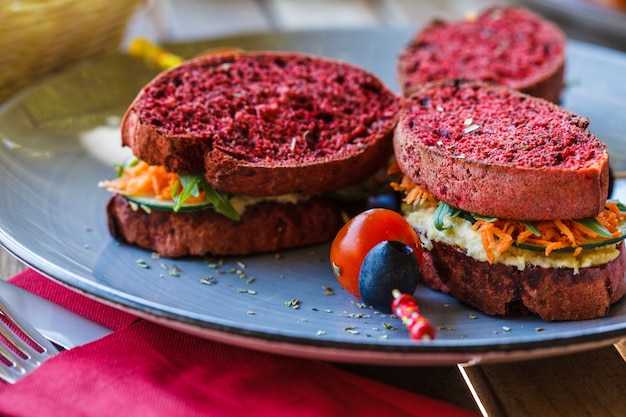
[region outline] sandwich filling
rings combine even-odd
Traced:
[[[117,166],[117,177],[112,180],[99,181],[98,186],[125,197],[135,211],[141,209],[148,213],[152,210],[169,210],[174,212],[212,209],[230,219],[239,221],[248,207],[262,203],[296,204],[310,201],[312,195],[299,193],[289,193],[273,196],[252,196],[240,194],[233,195],[218,191],[206,180],[203,174],[192,175],[169,172],[164,166],[152,165],[133,156],[123,163]],[[325,194],[324,196],[337,201],[361,201],[372,195],[380,194],[383,190],[388,193],[385,176],[377,173],[360,182]]]
[[[203,175],[185,175],[169,172],[162,166],[151,165],[133,156],[123,164],[118,167],[118,175],[116,179],[112,180],[101,181],[98,185],[105,188],[110,192],[125,196],[135,209],[142,209],[148,213],[153,209],[165,209],[177,212],[212,208],[226,217],[239,221],[248,206],[267,201],[286,203],[296,203],[308,197],[302,195],[292,194],[268,197],[229,196],[216,190],[205,180]]]
[[[626,237],[626,206],[614,201],[607,201],[603,210],[594,218],[532,222],[484,217],[453,208],[435,197],[423,186],[414,183],[405,175],[402,180],[391,184],[394,189],[403,193],[403,210],[408,222],[417,230],[425,250],[431,250],[434,241],[460,247],[470,257],[482,262],[499,263],[515,267],[519,270],[525,270],[527,263],[546,268],[572,268],[576,274],[578,269],[606,264],[619,256],[617,244]]]

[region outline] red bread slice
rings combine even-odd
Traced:
[[[588,120],[547,101],[524,94],[509,88],[479,82],[450,80],[421,86],[404,104],[394,136],[395,155],[400,169],[414,182],[425,186],[439,199],[468,212],[504,219],[531,221],[595,217],[602,209],[608,196],[609,174],[609,157],[605,145],[587,130]]]
[[[577,273],[571,268],[542,268],[528,263],[523,271],[511,266],[496,263],[492,265],[469,257],[460,248],[439,242],[433,242],[432,250],[424,252],[424,264],[420,278],[422,283],[432,289],[448,293],[460,300],[490,315],[507,315],[513,313],[531,313],[536,314],[546,321],[579,320],[591,319],[606,316],[612,304],[621,299],[626,293],[626,253],[621,242],[618,247],[620,253],[617,258],[604,265],[579,269]]]
[[[461,78],[488,81],[511,87],[532,95],[558,103],[563,84],[565,59],[566,37],[558,27],[532,12],[519,8],[494,7],[482,12],[479,16],[455,22],[435,21],[415,34],[412,40],[400,53],[397,64],[397,76],[403,95],[408,96],[422,84],[443,79]]]
[[[356,66],[341,62],[303,54],[272,52],[250,52],[197,58],[159,75],[140,92],[130,107],[122,123],[122,142],[131,148],[136,156],[150,164],[161,165],[174,172],[206,173],[207,180],[219,191],[252,196],[269,196],[295,192],[309,194],[318,194],[359,182],[387,163],[392,151],[391,136],[400,106],[399,99],[374,75]]]
[[[329,199],[317,197],[296,204],[271,202],[258,203],[247,208],[239,221],[231,220],[211,209],[175,213],[169,210],[151,210],[149,214],[141,208],[132,206],[127,199],[119,195],[114,195],[107,204],[107,216],[110,233],[115,239],[158,252],[161,256],[173,258],[182,256],[225,255],[243,255],[267,252],[330,241],[343,225],[342,208],[335,202]]]

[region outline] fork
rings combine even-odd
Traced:
[[[0,379],[10,383],[14,383],[35,369],[45,361],[59,353],[55,346],[50,342],[7,303],[0,297],[0,337]]]

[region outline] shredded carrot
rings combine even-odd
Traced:
[[[143,197],[152,197],[159,200],[172,200],[173,190],[178,182],[179,193],[182,189],[177,173],[168,172],[163,166],[154,166],[142,161],[140,161],[131,167],[124,168],[122,175],[114,180],[107,181],[103,181],[98,184],[101,187],[106,187],[110,192],[128,196]],[[188,203],[200,202],[206,199],[202,191],[198,197],[191,196],[187,201]]]
[[[473,224],[472,229],[481,235],[481,241],[489,263],[494,263],[496,255],[504,253],[514,244],[532,244],[545,248],[544,254],[548,257],[554,250],[572,247],[574,256],[578,256],[584,250],[581,246],[590,239],[604,239],[574,220],[557,220],[536,222],[535,227],[539,233],[539,237],[522,222],[498,219],[494,221],[478,220]],[[392,188],[405,194],[404,201],[409,204],[422,205],[426,202],[430,206],[436,206],[439,202],[426,188],[412,182],[405,175],[400,183],[392,183]],[[626,212],[622,212],[615,202],[607,202],[604,209],[596,218],[611,234],[612,238],[616,238],[622,235],[619,225],[626,219]]]
[[[437,198],[432,195],[426,188],[415,184],[407,177],[404,175],[400,183],[396,182],[391,182],[390,185],[395,191],[404,192],[406,196],[402,199],[406,203],[424,207],[431,206],[436,206],[438,202]]]
[[[588,229],[577,223],[573,223],[572,226],[576,233],[578,233],[583,236],[585,236],[589,238],[599,238],[599,236],[594,232]]]
[[[554,220],[554,224],[565,238],[569,241],[572,246],[576,246],[577,243],[573,233],[571,229],[564,224],[563,221],[556,219],[558,220]]]
[[[480,233],[483,247],[486,248],[485,250],[489,263],[494,264],[495,258],[492,250],[487,250],[487,248],[492,248],[495,246],[494,243],[495,241],[494,236],[491,232],[492,226],[489,222],[480,221],[473,225],[477,228],[475,230]]]
[[[552,242],[546,246],[545,252],[546,256],[550,256],[548,255],[554,250],[564,248],[568,246],[566,243],[556,241],[558,242]]]

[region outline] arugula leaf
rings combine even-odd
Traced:
[[[187,191],[188,195],[191,196],[198,197],[200,193],[200,189],[201,177],[196,175],[185,175],[179,174],[178,176],[181,183],[184,191]]]
[[[480,215],[473,213],[470,215],[476,220],[480,220],[491,223],[497,221],[498,219],[494,217],[489,217]]]
[[[120,164],[115,164],[114,167],[116,171],[116,178],[119,178],[123,176],[124,172],[124,165]]]
[[[126,169],[131,168],[137,165],[140,161],[137,157],[133,155],[122,163],[123,164],[114,164],[114,166],[116,170],[117,178],[119,178],[123,176],[125,168]]]
[[[463,210],[456,208],[452,208],[452,212],[450,214],[450,218],[454,218],[458,216],[463,214]]]
[[[182,186],[182,190],[178,194],[178,185],[174,186],[172,190],[172,197],[175,203],[173,210],[174,212],[178,212],[182,207],[187,200],[192,196],[197,197],[200,191],[199,188],[200,176],[184,175],[179,175],[179,179]]]
[[[201,185],[204,192],[207,198],[214,206],[216,210],[223,215],[233,220],[240,221],[240,216],[239,214],[230,203],[227,194],[221,193],[216,190],[201,176]]]
[[[595,218],[588,217],[590,218],[578,219],[572,220],[576,223],[598,235],[605,238],[611,238],[612,236],[610,232]]]
[[[530,222],[522,222],[535,236],[540,237],[541,235],[541,234],[534,223]]]
[[[174,186],[172,190],[172,197],[175,203],[173,211],[178,212],[189,198],[199,196],[201,191],[205,192],[206,199],[213,205],[216,211],[228,218],[238,221],[240,220],[240,216],[230,203],[227,195],[216,191],[206,180],[202,175],[187,175],[179,174],[179,178],[182,189],[179,194],[178,181]]]
[[[456,212],[451,206],[441,200],[434,214],[434,225],[437,230],[442,231],[451,227],[452,226],[444,226],[444,219],[445,215],[456,216],[460,215],[460,211]]]

